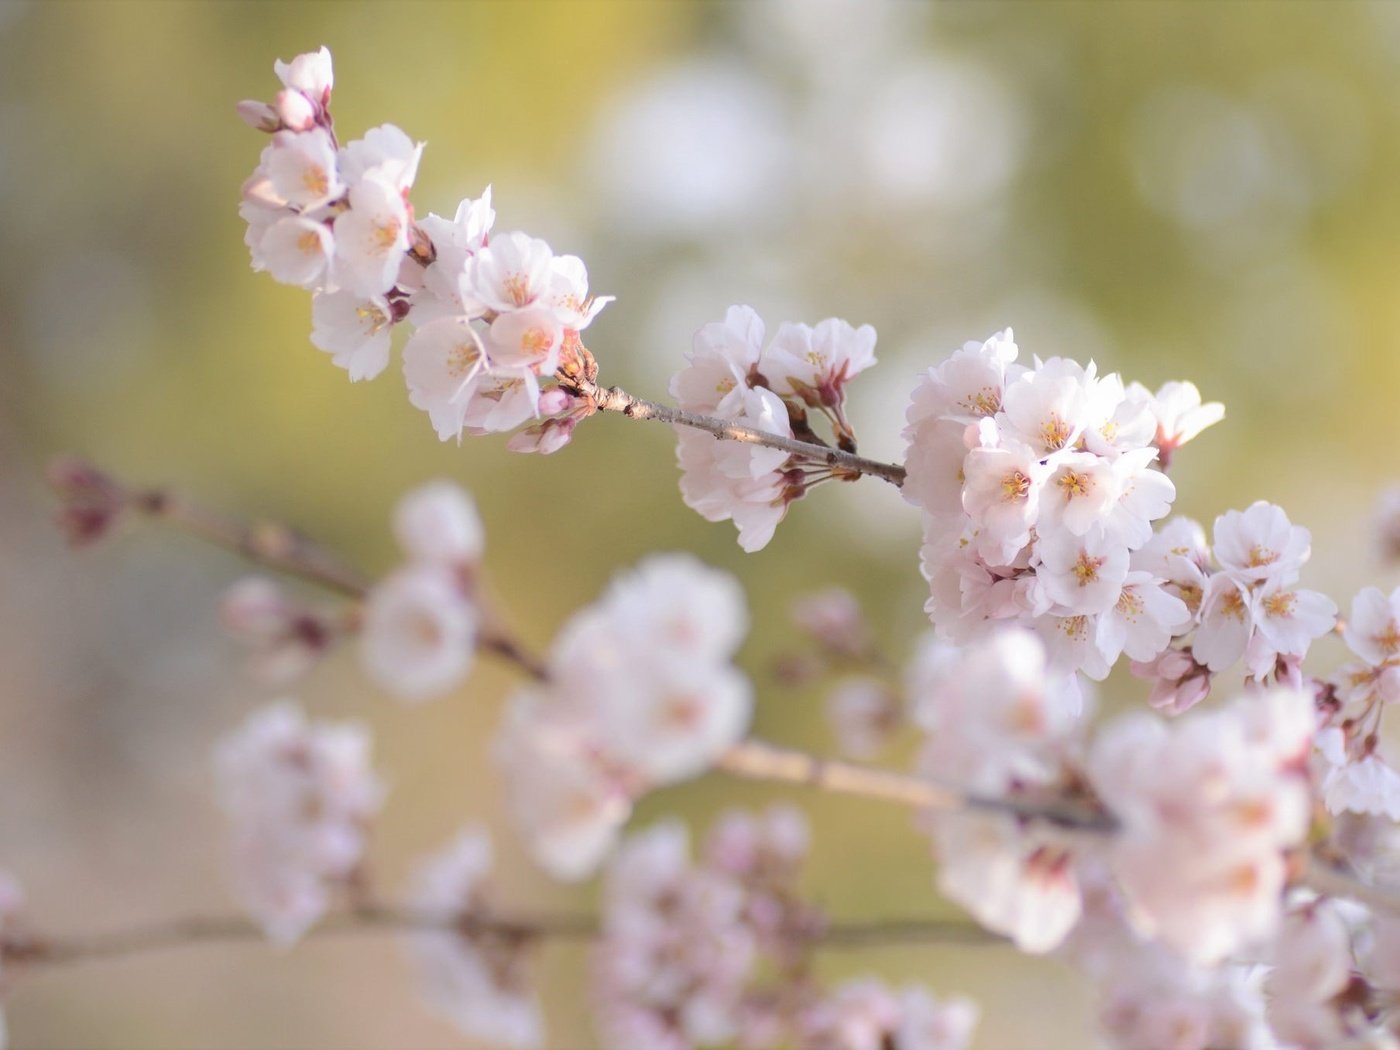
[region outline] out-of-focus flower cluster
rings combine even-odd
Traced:
[[[484,531],[471,496],[447,480],[427,483],[404,496],[395,511],[394,530],[407,561],[370,587],[362,605],[347,609],[304,603],[279,584],[265,577],[250,577],[236,583],[223,597],[223,623],[231,636],[249,650],[252,673],[271,684],[284,685],[303,674],[339,639],[358,634],[362,666],[375,683],[400,699],[413,702],[443,695],[462,682],[472,669],[480,616],[476,601],[479,568],[484,546]]]
[[[677,822],[662,823],[629,838],[610,865],[604,899],[604,937],[594,953],[594,981],[604,1045],[652,1050],[677,1050],[734,1043],[753,1050],[790,1045],[813,1050],[960,1050],[968,1045],[978,1011],[964,998],[940,1001],[913,984],[897,994],[875,980],[855,981],[829,991],[812,977],[806,958],[822,930],[822,915],[799,896],[797,882],[807,850],[807,825],[797,811],[777,806],[760,816],[731,811],[713,828],[698,863],[691,862],[687,830]]]
[[[848,382],[874,363],[875,330],[867,324],[858,329],[834,317],[813,326],[783,323],[770,342],[765,343],[765,323],[750,306],[732,306],[723,321],[707,324],[696,333],[686,366],[672,378],[670,392],[682,409],[716,417],[781,437],[825,444],[812,428],[813,412],[828,419],[835,447],[854,452],[857,443],[844,411]],[[709,521],[732,520],[738,529],[740,547],[750,552],[765,548],[790,503],[802,497],[811,486],[841,474],[793,457],[781,449],[724,441],[702,431],[677,425],[677,457],[682,474],[680,487],[686,503]]]
[[[490,878],[493,861],[492,841],[483,829],[465,829],[440,852],[422,861],[415,872],[407,899],[423,919],[442,922],[443,930],[420,930],[406,937],[406,947],[414,963],[422,993],[430,1005],[470,1038],[520,1050],[544,1045],[544,1021],[527,970],[523,943],[507,934],[472,929],[473,920],[490,919],[492,908]]]
[[[636,797],[652,787],[696,776],[746,733],[752,709],[751,683],[730,661],[748,629],[743,592],[732,578],[683,555],[653,556],[616,581],[599,602],[575,614],[558,634],[549,655],[549,682],[523,690],[512,700],[497,745],[497,757],[508,781],[514,813],[539,862],[559,878],[580,878],[592,872],[611,849]]]
[[[310,723],[297,705],[283,702],[258,711],[238,731],[221,742],[216,758],[220,802],[231,823],[231,865],[239,895],[250,912],[275,942],[292,943],[325,914],[337,894],[351,893],[365,849],[369,824],[381,806],[384,788],[369,766],[371,740],[367,728],[357,724]]]
[[[409,198],[423,149],[398,127],[386,123],[341,146],[329,110],[333,78],[330,52],[324,49],[275,66],[283,87],[272,103],[244,102],[239,111],[252,126],[272,135],[256,169],[244,185],[240,213],[248,224],[246,239],[255,269],[267,271],[275,280],[312,291],[312,340],[355,380],[374,378],[389,365],[393,328],[406,321],[415,331],[403,347],[403,369],[412,403],[427,413],[443,441],[467,433],[505,432],[530,424],[509,443],[517,450],[551,452],[567,442],[580,415],[572,398],[551,382],[558,366],[581,353],[580,335],[610,298],[589,296],[586,267],[577,256],[556,255],[546,242],[520,232],[491,234],[495,218],[489,187],[480,198],[462,201],[452,219],[432,214],[418,220]]]

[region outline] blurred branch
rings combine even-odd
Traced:
[[[903,484],[905,473],[903,466],[875,461],[844,450],[785,437],[716,417],[687,411],[633,396],[619,387],[603,388],[591,380],[580,376],[568,379],[567,386],[573,392],[591,402],[598,411],[618,413],[634,419],[649,419],[705,431],[720,439],[760,445],[784,451],[804,461],[820,464],[853,477],[862,474],[880,478],[898,487]]]
[[[283,524],[265,520],[250,520],[217,511],[164,487],[137,489],[77,457],[62,457],[49,464],[49,483],[64,500],[59,521],[73,543],[90,543],[104,535],[123,514],[131,513],[169,526],[270,569],[291,575],[351,599],[364,600],[372,582],[326,547]],[[545,680],[549,674],[543,662],[528,651],[504,626],[489,608],[482,607],[476,647],[513,664],[535,680]]]
[[[67,938],[22,937],[0,943],[0,958],[9,963],[56,967],[121,958],[203,944],[226,944],[268,941],[265,931],[250,919],[235,915],[180,917],[99,934]],[[515,943],[591,941],[601,935],[598,919],[587,915],[561,915],[522,917],[442,917],[389,906],[369,906],[331,916],[306,932],[306,940],[388,932],[423,933],[454,933],[468,939],[491,938]],[[973,924],[958,921],[920,918],[834,924],[824,929],[814,943],[821,947],[842,950],[905,944],[998,944],[1004,939]]]
[[[1040,801],[970,795],[913,775],[841,761],[824,759],[801,751],[783,748],[754,739],[731,746],[719,757],[716,767],[737,777],[810,786],[835,793],[875,799],[927,810],[984,810],[1023,819],[1043,821],[1068,830],[1105,835],[1117,830],[1117,821],[1108,813],[1073,800]]]

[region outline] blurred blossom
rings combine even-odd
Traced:
[[[805,65],[808,76],[827,82],[865,74],[885,61],[892,50],[904,49],[917,40],[927,16],[922,6],[888,0],[774,0],[766,3],[743,5],[735,9],[740,16],[739,26],[750,46],[759,53]]]
[[[1261,110],[1201,87],[1189,85],[1159,89],[1147,97],[1136,112],[1129,140],[1132,164],[1141,196],[1155,210],[1179,223],[1188,237],[1206,237],[1200,245],[1228,252],[1231,258],[1275,250],[1295,236],[1313,201],[1299,160],[1300,148],[1286,128]]]
[[[1027,143],[1023,115],[1006,82],[977,64],[955,60],[924,60],[904,65],[877,85],[863,124],[862,147],[871,198],[880,208],[937,205],[954,208],[980,204],[1006,188],[1020,167]]]
[[[753,221],[770,208],[783,188],[779,177],[787,123],[768,83],[737,65],[714,59],[699,59],[658,72],[649,83],[631,84],[600,117],[595,160],[610,208],[619,222],[647,230],[701,233],[713,223]]]

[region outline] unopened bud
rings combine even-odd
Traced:
[[[315,107],[307,97],[299,91],[283,89],[276,97],[274,114],[284,128],[294,131],[306,131],[315,126],[317,116]]]
[[[236,110],[239,117],[247,124],[256,130],[268,133],[273,133],[280,129],[282,124],[277,111],[269,104],[256,100],[244,100],[237,103]]]

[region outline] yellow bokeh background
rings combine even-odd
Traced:
[[[588,332],[605,381],[661,397],[696,327],[747,301],[776,323],[838,315],[879,329],[881,366],[855,385],[853,411],[867,453],[897,458],[903,404],[915,375],[963,342],[1011,324],[1024,353],[1076,355],[1149,384],[1191,378],[1229,414],[1174,464],[1179,509],[1203,520],[1261,498],[1280,502],[1315,538],[1304,581],[1345,604],[1364,583],[1390,584],[1371,535],[1374,499],[1400,470],[1400,4],[638,2],[245,4],[105,2],[0,5],[0,758],[0,861],[28,886],[35,923],[58,934],[100,930],[168,913],[229,910],[207,763],[212,741],[267,698],[218,629],[217,597],[243,570],[236,560],[169,533],[134,528],[101,547],[70,554],[51,527],[41,465],[52,453],[75,450],[136,481],[174,485],[215,505],[295,523],[375,573],[395,564],[388,511],[409,486],[442,475],[472,489],[487,525],[490,579],[511,619],[537,648],[616,572],[652,550],[686,550],[742,576],[755,624],[742,658],[758,685],[757,731],[768,738],[830,753],[820,688],[782,689],[770,669],[796,641],[787,613],[795,595],[836,583],[858,593],[891,653],[904,654],[924,626],[916,515],[876,481],[819,490],[794,508],[769,548],[752,556],[681,505],[668,431],[609,417],[591,421],[554,457],[518,457],[497,437],[441,445],[392,370],[355,386],[308,342],[309,298],[250,271],[236,201],[264,141],[235,118],[235,101],[273,95],[272,60],[328,44],[336,59],[335,113],[342,140],[387,121],[428,143],[413,201],[441,214],[493,184],[500,230],[523,228],[587,259],[594,291],[619,296]],[[452,1047],[462,1038],[422,1009],[392,939],[374,936],[295,948],[209,947],[14,977],[5,1008],[17,1047]],[[506,902],[541,909],[591,906],[597,887],[557,887],[531,866],[505,820],[488,744],[512,677],[483,665],[458,695],[410,710],[373,691],[342,651],[296,690],[313,713],[368,720],[391,794],[373,849],[373,869],[388,889],[466,821],[495,830]],[[744,786],[717,777],[663,791],[641,804],[637,826],[678,811],[698,830],[723,807],[786,797],[806,809],[815,830],[808,889],[839,918],[958,914],[934,895],[929,848],[906,814],[867,803]],[[1092,995],[1065,966],[996,948],[929,945],[823,955],[825,973],[912,978],[983,1003],[978,1047],[1080,1047],[1091,1041]],[[592,1047],[583,951],[564,946],[540,958],[554,1050]],[[1110,702],[1140,702],[1144,690],[1124,675],[1105,689]]]

